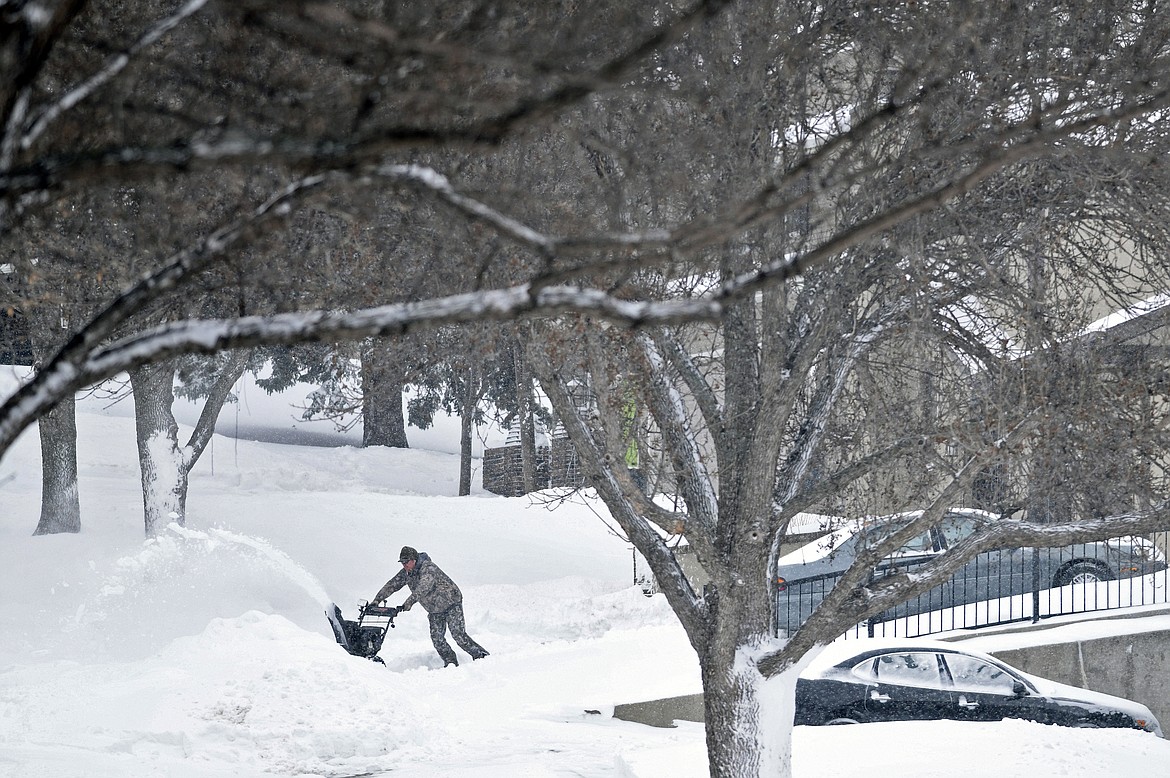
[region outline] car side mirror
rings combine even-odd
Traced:
[[[1020,698],[1028,696],[1027,686],[1023,682],[1016,680],[1013,684],[1013,694],[1018,698]]]

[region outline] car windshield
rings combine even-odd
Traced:
[[[872,548],[906,525],[907,521],[900,521],[880,524],[869,527],[862,532],[859,537],[859,546]],[[915,537],[891,553],[890,556],[902,556],[933,552],[934,544],[930,532],[928,531]]]
[[[975,518],[968,514],[947,514],[939,526],[948,548],[953,546],[973,533],[978,524]]]

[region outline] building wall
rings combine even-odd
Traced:
[[[576,453],[568,439],[555,438],[548,447],[536,447],[535,484],[537,490],[563,487],[576,488],[584,485],[585,481],[582,475]],[[520,496],[524,494],[521,445],[512,445],[485,449],[483,457],[483,486],[485,490],[504,496]]]
[[[488,449],[484,450],[482,475],[484,490],[504,496],[519,496],[524,494],[521,464],[521,447],[516,445]]]

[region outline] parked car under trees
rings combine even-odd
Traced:
[[[1019,547],[996,548],[976,555],[943,584],[869,619],[870,624],[928,612],[1071,585],[1082,587],[1166,571],[1166,556],[1148,539],[1131,536],[1046,549]],[[863,549],[871,548],[921,515],[919,511],[851,523],[780,558],[777,570],[777,624],[782,632],[794,630],[808,618]],[[871,581],[920,568],[971,535],[981,524],[997,520],[994,514],[972,509],[958,509],[947,512],[941,521],[887,555],[874,567]],[[1005,621],[1023,617],[1021,611],[994,620]],[[1070,608],[1081,600],[1067,597]]]

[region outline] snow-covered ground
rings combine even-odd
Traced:
[[[274,775],[325,776],[385,775],[475,777],[605,776],[685,778],[707,774],[702,726],[690,722],[662,730],[611,718],[613,705],[699,691],[697,660],[661,596],[645,597],[633,583],[632,551],[611,529],[603,505],[578,500],[555,505],[482,493],[456,498],[457,458],[438,445],[406,451],[303,447],[219,437],[192,476],[188,525],[144,542],[132,422],[126,409],[89,398],[79,413],[83,531],[78,535],[31,538],[39,505],[39,454],[35,431],[27,432],[0,462],[0,776],[15,778],[189,778]],[[979,724],[930,722],[796,729],[794,741],[796,776],[980,777],[1163,776],[1170,774],[1170,742],[1136,731],[1063,729],[1022,722]],[[385,667],[348,655],[334,643],[323,610],[333,600],[349,615],[395,571],[398,548],[406,543],[428,552],[463,588],[469,633],[492,653],[488,659],[441,670],[420,608],[402,615],[383,648]],[[0,397],[15,385],[9,369],[0,367]],[[273,403],[255,391],[249,412]],[[271,418],[291,419],[297,412],[278,407]]]

